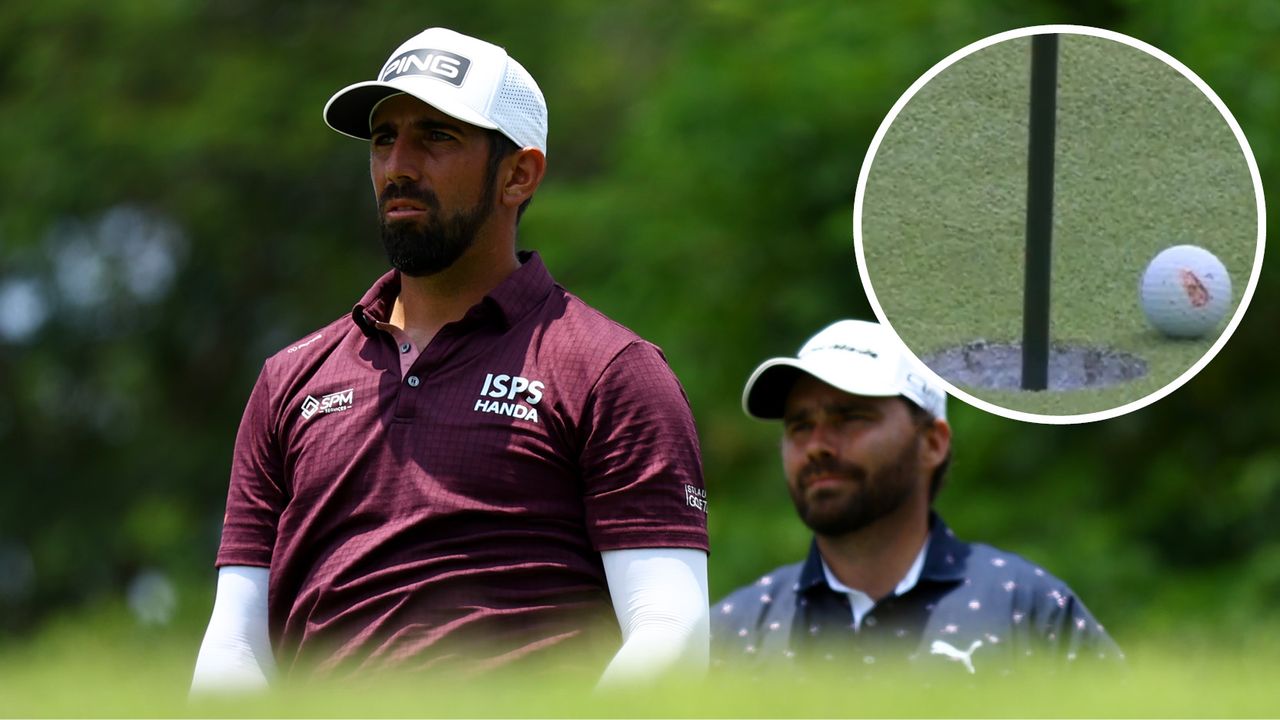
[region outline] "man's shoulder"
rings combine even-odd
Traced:
[[[803,563],[803,561],[778,567],[762,575],[752,582],[734,589],[712,607],[712,615],[733,615],[750,608],[771,605],[777,601],[794,595],[798,589],[798,582]]]
[[[774,631],[791,625],[798,608],[797,595],[798,581],[803,563],[798,562],[773,569],[755,580],[734,590],[710,607],[711,637],[715,655],[719,661],[729,656],[739,657],[739,650],[750,655],[760,650],[760,644],[765,637],[774,637]]]
[[[265,362],[269,370],[280,372],[287,372],[293,368],[306,367],[316,359],[325,357],[351,333],[360,331],[353,320],[350,313],[346,313],[324,326],[295,339],[268,357]]]
[[[572,378],[575,385],[592,388],[605,374],[611,378],[610,383],[634,384],[659,381],[658,376],[673,375],[665,355],[660,347],[592,306],[557,284],[554,289],[555,297],[543,307],[531,330],[538,355],[553,359],[557,373]]]
[[[1030,577],[1057,580],[1051,573],[1040,565],[1014,552],[982,542],[964,543],[969,545],[969,562],[970,568],[994,568],[1011,574],[1030,575]]]
[[[267,391],[272,404],[285,403],[328,367],[344,342],[348,340],[351,334],[361,332],[349,313],[328,324],[294,340],[266,358],[262,365],[257,382],[260,387]]]
[[[602,354],[608,353],[615,354],[630,345],[638,343],[652,346],[654,345],[620,322],[610,317],[557,283],[553,291],[559,295],[560,301],[548,321],[548,325],[561,335],[574,336],[588,341],[587,346]]]
[[[1028,631],[1033,631],[1050,643],[1059,643],[1066,658],[1070,660],[1082,654],[1085,644],[1100,657],[1111,655],[1124,657],[1099,621],[1095,619],[1083,601],[1066,582],[1037,563],[1015,553],[983,543],[971,543],[967,564],[965,584],[974,587],[976,597],[984,598],[979,606],[969,603],[967,608],[1013,608],[1013,622]],[[950,605],[958,615],[968,615],[957,605]],[[963,601],[971,595],[958,594],[954,600]]]
[[[972,577],[976,576],[1005,577],[1020,584],[1046,587],[1065,586],[1064,582],[1040,565],[1014,552],[1009,551],[981,542],[967,543],[970,553],[967,563],[968,574]]]

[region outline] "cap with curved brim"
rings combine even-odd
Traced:
[[[800,374],[807,374],[846,393],[871,397],[887,397],[902,394],[894,377],[886,377],[886,367],[880,363],[867,362],[864,367],[853,367],[846,357],[810,357],[801,359],[789,358],[774,358],[763,363],[755,370],[745,386],[742,402],[746,414],[761,419],[770,420],[783,418],[787,396]]]
[[[370,140],[372,114],[378,103],[393,95],[403,93],[416,98],[445,114],[472,125],[487,129],[499,129],[495,123],[474,110],[459,99],[452,87],[441,86],[438,80],[410,76],[389,82],[367,81],[351,85],[337,92],[326,104],[323,113],[326,124],[339,133],[358,139]]]

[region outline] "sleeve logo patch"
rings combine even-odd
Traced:
[[[688,506],[701,511],[705,514],[708,512],[708,503],[705,489],[696,487],[692,485],[686,484],[684,486],[686,494],[686,502]]]

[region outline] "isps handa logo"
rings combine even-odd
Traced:
[[[542,399],[545,386],[543,382],[519,376],[488,373],[473,409],[478,412],[485,412],[504,415],[537,423],[539,422],[536,406]]]
[[[317,414],[324,414],[348,410],[354,406],[354,398],[353,387],[344,390],[327,394],[318,399],[310,395],[306,396],[301,407],[301,414],[304,419],[308,419]]]

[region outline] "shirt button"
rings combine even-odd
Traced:
[[[412,348],[411,343],[405,342],[399,348],[401,353],[408,353]]]
[[[415,388],[419,386],[421,381],[417,375],[411,375],[407,377],[407,382],[410,387]]]

